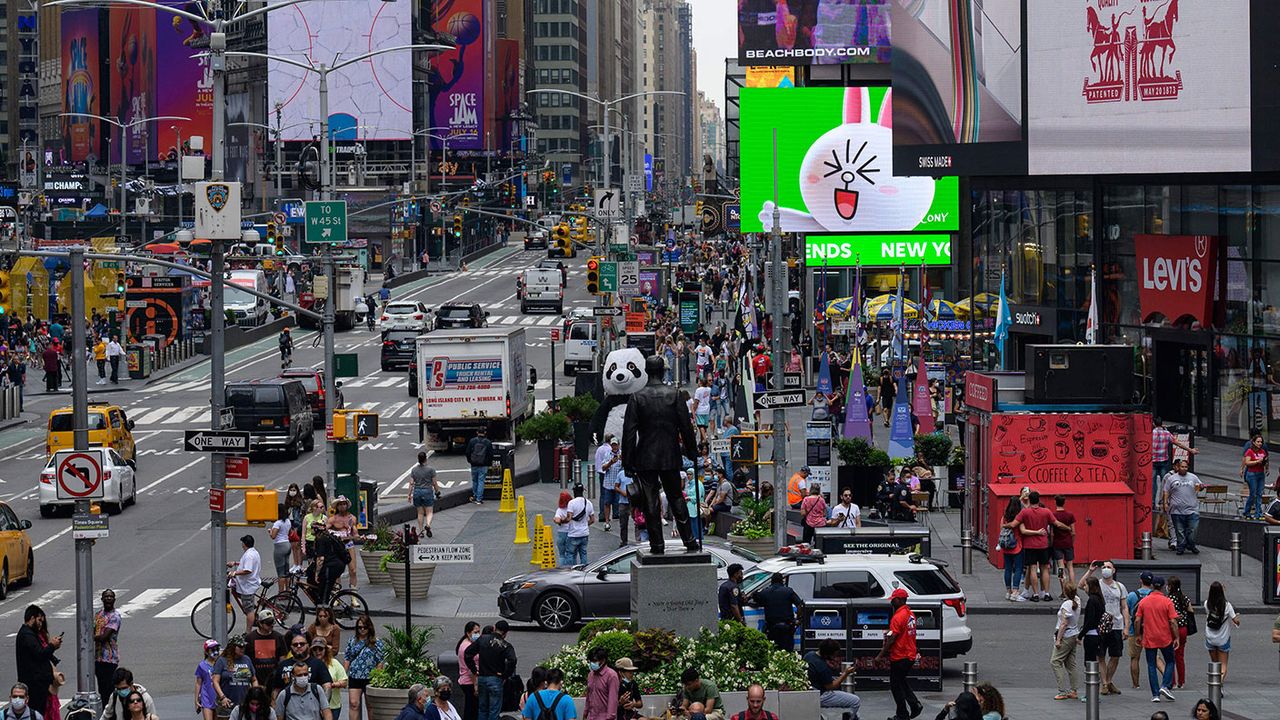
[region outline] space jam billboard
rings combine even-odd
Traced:
[[[62,41],[61,81],[64,113],[103,115],[103,89],[100,68],[100,11],[96,9],[65,11],[61,17]],[[98,120],[79,116],[62,117],[62,145],[68,162],[82,162],[91,157],[98,158],[100,153],[102,125]]]

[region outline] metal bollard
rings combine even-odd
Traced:
[[[562,490],[569,488],[569,484],[571,471],[568,465],[570,461],[566,455],[562,454],[558,454],[558,466],[556,475],[560,482]]]
[[[975,661],[965,661],[963,665],[963,670],[962,674],[964,691],[969,692],[978,684],[978,663]]]
[[[1220,714],[1222,711],[1222,664],[1219,662],[1210,662],[1208,665],[1208,677],[1207,681],[1208,689],[1208,699],[1218,707]]]
[[[1242,573],[1241,542],[1239,532],[1232,532],[1230,542],[1231,564],[1231,576],[1236,577],[1240,577]]]
[[[1100,663],[1096,661],[1085,661],[1085,690],[1086,720],[1100,720],[1100,696],[1101,680]]]
[[[972,540],[971,531],[966,530],[961,533],[962,570],[960,571],[965,575],[969,575],[973,573],[972,566],[973,559],[972,556]]]
[[[1150,532],[1143,532],[1141,540],[1141,558],[1145,560],[1154,560],[1154,555],[1152,545],[1152,536]]]

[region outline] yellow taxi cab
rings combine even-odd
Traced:
[[[88,410],[88,441],[91,446],[107,447],[116,450],[124,459],[136,461],[136,449],[132,431],[135,422],[128,419],[122,407],[105,403],[90,403]],[[74,449],[73,430],[73,411],[70,406],[53,411],[49,416],[46,446],[46,454],[51,455],[59,450]]]
[[[26,532],[31,526],[30,520],[21,520],[7,503],[0,502],[0,600],[6,598],[11,583],[30,585],[34,577],[34,561],[32,544]]]

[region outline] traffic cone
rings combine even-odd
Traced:
[[[535,515],[535,521],[533,533],[533,545],[530,563],[536,566],[540,566],[542,562],[543,545],[545,540],[542,529],[544,526],[542,520],[542,514]]]
[[[504,513],[516,512],[516,505],[511,470],[509,469],[504,469],[499,508],[499,512]]]
[[[514,544],[529,544],[530,540],[525,503],[525,497],[522,495],[517,498],[516,524]]]
[[[543,543],[542,541],[543,553],[540,565],[541,569],[554,569],[557,565],[557,560],[555,554],[553,532],[550,527],[544,525],[542,529]]]

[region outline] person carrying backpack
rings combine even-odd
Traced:
[[[275,715],[278,720],[333,720],[328,702],[319,684],[313,683],[308,663],[298,662],[291,667],[291,683],[278,694],[275,704]]]
[[[546,680],[547,687],[531,694],[521,712],[521,716],[529,720],[573,720],[577,717],[573,699],[562,690],[564,672],[556,667],[547,671]]]
[[[483,426],[477,430],[477,434],[468,441],[465,450],[465,455],[471,468],[472,494],[471,502],[479,505],[483,505],[485,479],[494,454],[492,441],[487,438],[487,428]]]

